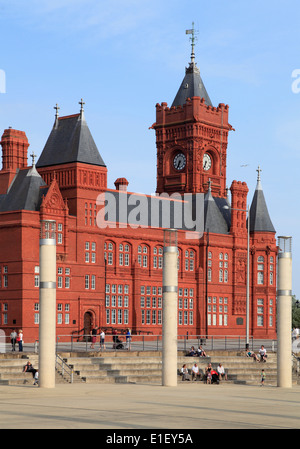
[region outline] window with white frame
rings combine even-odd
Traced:
[[[264,258],[263,256],[259,256],[257,260],[257,284],[259,285],[263,285],[264,283]]]

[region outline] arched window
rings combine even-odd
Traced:
[[[105,260],[106,260],[108,265],[113,265],[114,261],[114,244],[111,242],[105,242],[104,249],[105,250],[104,253]]]
[[[123,244],[123,243],[119,245],[119,265],[122,266],[129,266],[130,264],[130,248],[129,244]]]

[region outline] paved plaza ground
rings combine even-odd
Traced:
[[[269,386],[248,386],[228,384],[225,381],[219,385],[207,385],[200,382],[192,382],[179,383],[177,387],[163,387],[159,385],[119,384],[59,384],[53,389],[44,389],[30,385],[18,386],[0,386],[0,429],[106,429],[105,435],[113,435],[113,430],[124,429],[136,435],[142,430],[163,429],[300,429],[300,386],[295,386],[291,389],[285,389]]]

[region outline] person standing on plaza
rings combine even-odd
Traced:
[[[130,350],[131,348],[131,332],[129,328],[127,328],[126,337],[126,346],[127,350]]]
[[[93,349],[94,349],[94,346],[96,342],[97,331],[97,327],[93,327],[91,333],[91,344],[90,348]]]
[[[11,342],[12,346],[12,351],[15,351],[15,346],[17,339],[17,334],[15,329],[14,328],[10,335]]]
[[[102,329],[100,332],[100,350],[106,350],[105,343],[105,333]]]
[[[264,369],[262,369],[261,372],[261,386],[265,386],[264,385],[266,379],[266,375]]]
[[[17,337],[17,341],[19,345],[19,352],[23,352],[23,331],[21,330],[20,329]]]

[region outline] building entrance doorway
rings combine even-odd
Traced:
[[[85,312],[84,317],[84,337],[85,341],[90,341],[90,336],[92,328],[93,322],[93,315],[92,313],[88,311],[89,312]]]

